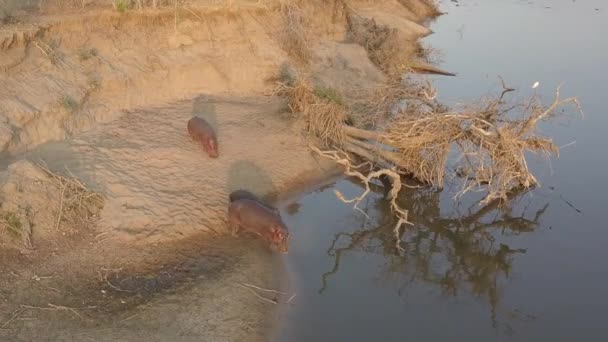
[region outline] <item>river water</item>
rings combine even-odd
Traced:
[[[507,96],[514,100],[539,92],[547,104],[551,100],[557,85],[564,81],[563,96],[578,95],[585,111],[584,119],[576,115],[540,127],[562,148],[560,157],[549,162],[531,162],[542,186],[518,198],[505,209],[482,208],[473,205],[474,195],[455,203],[451,192],[409,191],[401,199],[415,225],[403,236],[406,257],[396,255],[391,233],[392,222],[380,189],[360,206],[369,214],[368,218],[336,200],[333,190],[338,189],[346,195],[356,195],[363,189],[346,179],[330,184],[286,206],[282,212],[293,231],[293,241],[287,264],[297,296],[282,311],[283,324],[276,336],[278,341],[534,341],[608,341],[605,323],[608,306],[608,225],[604,222],[608,161],[608,120],[604,111],[608,60],[608,5],[602,0],[554,0],[550,1],[490,0],[442,1],[441,8],[447,13],[431,25],[435,33],[424,41],[443,52],[442,68],[459,73],[457,77],[436,77],[440,100],[449,104],[473,100],[502,91],[498,75],[517,90]]]

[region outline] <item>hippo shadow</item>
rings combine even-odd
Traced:
[[[209,123],[218,136],[219,125],[218,122],[215,101],[212,97],[205,95],[200,95],[193,99],[192,116],[194,116],[202,118]]]
[[[277,197],[277,189],[274,184],[272,178],[268,175],[266,171],[259,167],[254,162],[247,160],[240,160],[235,162],[230,166],[226,188],[227,192],[230,193],[237,190],[248,190],[265,202],[271,205],[275,204]]]

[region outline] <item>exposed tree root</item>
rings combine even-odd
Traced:
[[[389,198],[391,209],[395,214],[398,220],[393,230],[395,235],[396,243],[395,248],[400,252],[405,252],[401,246],[400,231],[401,227],[405,224],[413,224],[408,221],[408,212],[399,206],[396,201],[400,190],[403,186],[400,175],[395,171],[388,169],[382,169],[370,172],[365,175],[357,169],[361,169],[372,166],[369,161],[359,165],[353,166],[351,160],[345,152],[339,151],[323,151],[315,146],[310,145],[311,149],[322,157],[333,160],[344,167],[344,174],[350,177],[354,177],[360,180],[365,187],[365,191],[358,196],[350,199],[345,198],[343,194],[338,190],[334,190],[337,197],[344,203],[354,203],[354,208],[367,216],[365,212],[358,207],[358,204],[371,192],[370,183],[373,179],[378,179],[383,176],[390,178],[392,185],[391,189],[389,193]]]

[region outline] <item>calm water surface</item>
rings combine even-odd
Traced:
[[[443,1],[442,9],[448,13],[431,26],[436,33],[425,41],[444,52],[443,68],[459,73],[456,78],[438,78],[436,82],[442,101],[453,104],[500,92],[499,74],[517,91],[510,94],[511,99],[523,98],[537,91],[549,102],[556,86],[564,81],[563,95],[578,95],[584,107],[585,119],[576,116],[540,128],[563,147],[560,158],[549,163],[532,163],[542,183],[542,188],[521,196],[506,209],[481,208],[472,204],[472,197],[455,204],[449,192],[410,191],[401,197],[402,205],[411,209],[411,219],[415,224],[404,237],[405,257],[397,256],[391,240],[392,222],[380,189],[362,205],[369,215],[369,219],[336,200],[333,189],[339,189],[347,195],[359,194],[361,187],[344,180],[319,190],[284,208],[285,221],[293,228],[293,242],[288,264],[297,294],[294,305],[285,309],[284,323],[276,338],[282,341],[608,341],[608,226],[605,222],[605,197],[608,192],[608,120],[605,114],[608,67],[608,3],[602,0],[569,0],[537,1],[503,0]],[[530,85],[540,81],[540,87],[534,90]]]

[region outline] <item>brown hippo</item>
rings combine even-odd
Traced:
[[[242,231],[250,232],[258,235],[265,239],[281,253],[288,253],[288,242],[290,235],[286,226],[279,215],[273,210],[255,200],[247,199],[239,199],[232,202],[229,207],[228,214],[228,223],[233,236],[237,236]]]
[[[219,149],[216,135],[213,129],[204,119],[197,117],[192,117],[188,122],[187,126],[189,134],[193,140],[201,143],[204,149],[211,158],[217,158],[219,155]]]
[[[235,191],[234,191],[229,195],[229,199],[231,203],[238,200],[245,199],[255,201],[261,204],[267,208],[275,212],[276,212],[276,214],[280,216],[280,214],[279,210],[271,206],[265,202],[263,201],[254,194],[251,192],[247,190],[240,189]]]

